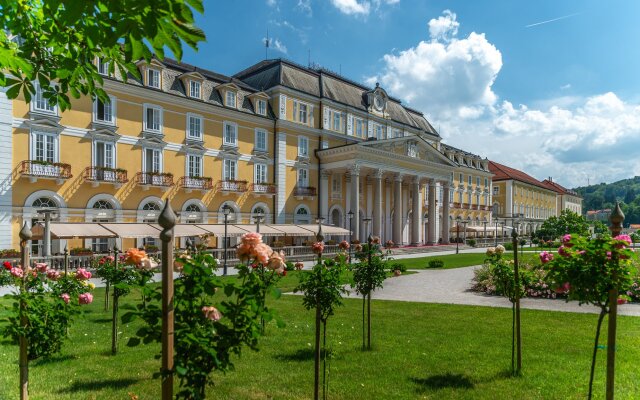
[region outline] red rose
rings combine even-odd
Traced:
[[[8,270],[10,270],[12,267],[11,263],[7,261],[4,261],[3,264],[4,268]]]

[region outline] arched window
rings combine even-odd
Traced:
[[[144,210],[151,211],[160,211],[160,205],[155,202],[152,201],[145,203],[142,209]]]
[[[109,210],[113,209],[113,205],[109,202],[105,200],[99,200],[94,203],[92,208],[94,209],[98,209]]]
[[[199,206],[195,204],[189,204],[185,209],[186,212],[201,212],[201,210]]]
[[[294,215],[294,223],[299,224],[306,224],[310,223],[310,215],[308,210],[306,206],[299,206]]]
[[[35,208],[57,208],[58,206],[56,202],[52,199],[47,197],[40,197],[35,200],[31,205]]]
[[[341,214],[339,210],[338,209],[334,209],[331,214],[331,224],[335,226],[340,226],[341,224]]]

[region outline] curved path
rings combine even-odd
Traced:
[[[384,287],[373,293],[372,299],[452,304],[485,306],[510,308],[511,304],[506,298],[486,295],[470,291],[473,275],[473,270],[478,267],[465,267],[463,268],[436,270],[415,270],[416,273],[387,279],[384,283]],[[562,299],[544,299],[526,298],[521,300],[521,307],[527,309],[588,313],[599,313],[599,308],[587,305],[580,306],[577,302],[567,302]],[[619,315],[625,315],[640,316],[640,304],[625,304],[618,307]],[[354,293],[350,293],[349,297],[359,297]]]

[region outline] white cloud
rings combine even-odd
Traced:
[[[446,11],[442,15],[429,21],[429,38],[410,48],[383,56],[383,69],[379,75],[366,79],[371,85],[377,81],[393,95],[425,113],[434,126],[439,126],[444,142],[524,171],[539,179],[551,176],[559,183],[571,187],[597,182],[616,180],[640,174],[640,103],[627,102],[611,92],[584,97],[570,96],[539,100],[531,104],[514,104],[506,99],[501,100],[493,90],[493,84],[502,67],[502,54],[482,33],[471,32],[467,37],[458,37],[459,23],[454,12]]]
[[[303,12],[307,14],[310,18],[313,14],[311,4],[311,0],[298,0],[297,7],[299,9]]]
[[[277,5],[277,1],[275,0],[266,0],[267,5],[271,7],[275,7]]]
[[[331,3],[340,11],[345,14],[350,15],[368,15],[370,11],[371,4],[367,1],[359,2],[356,0],[331,0]]]
[[[287,54],[287,49],[285,45],[278,39],[268,38],[270,39],[264,38],[262,40],[263,43],[267,43],[268,40],[269,47],[274,49],[284,54]]]

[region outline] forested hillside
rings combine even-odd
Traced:
[[[595,210],[609,208],[613,208],[616,201],[620,201],[622,209],[625,215],[624,225],[631,223],[640,223],[640,176],[607,184],[603,183],[573,189],[582,196],[584,200],[583,205],[583,214],[588,210]]]

